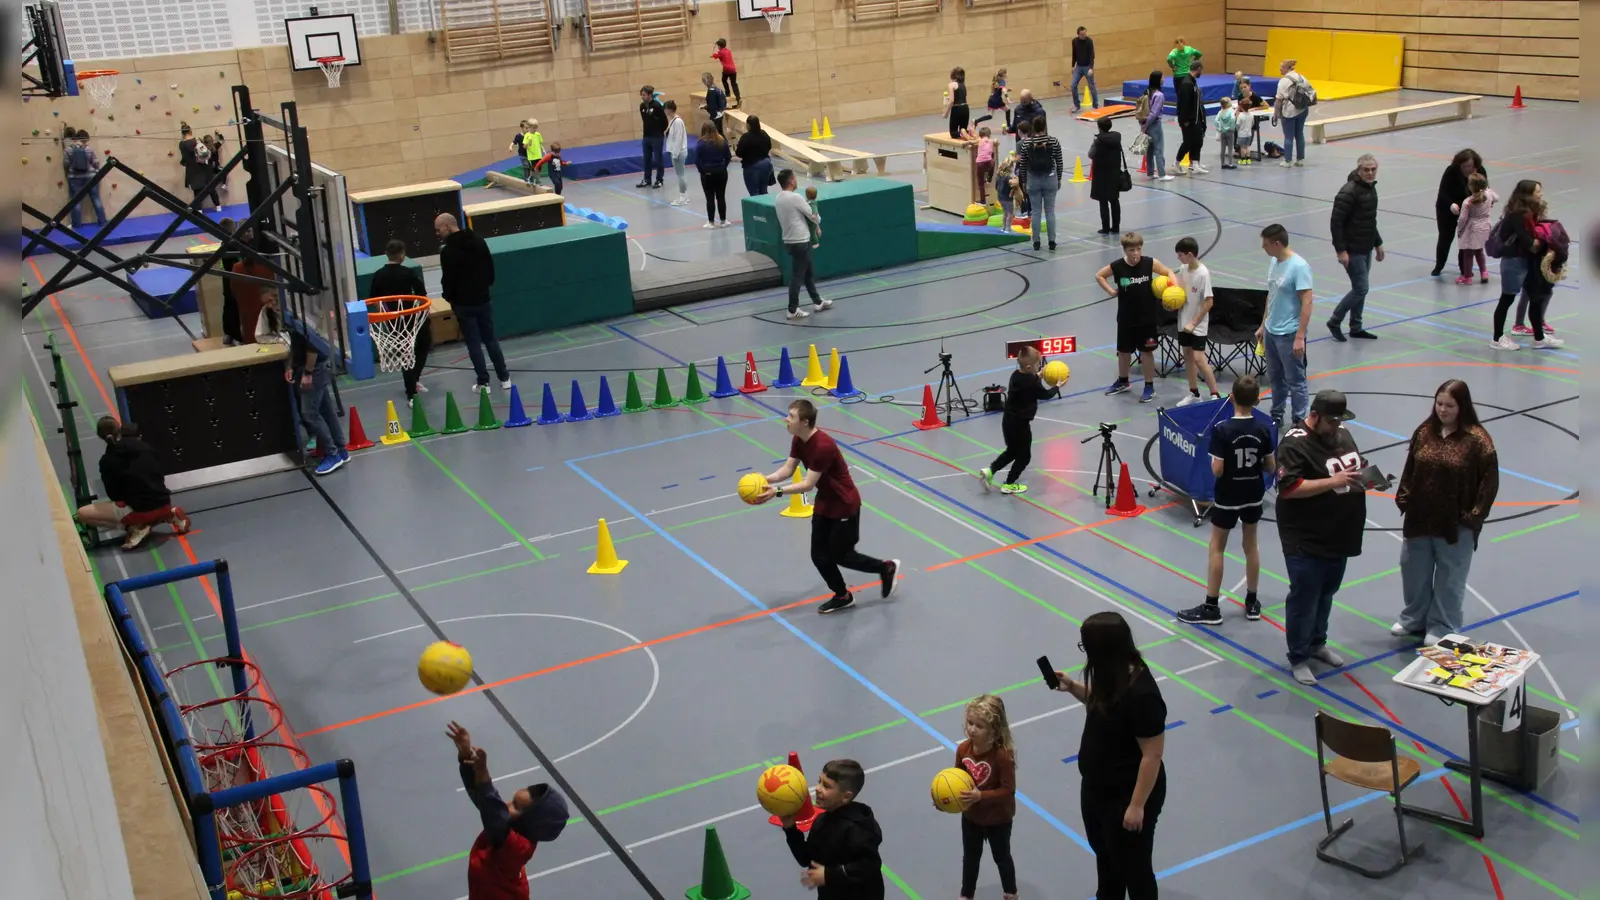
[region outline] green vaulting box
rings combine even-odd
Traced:
[[[882,178],[863,178],[818,185],[818,208],[822,221],[822,239],[814,254],[817,278],[839,276],[917,261],[918,247],[913,189],[908,183]],[[774,205],[777,189],[768,195],[743,198],[742,211],[746,249],[767,255],[777,263],[787,284],[791,276],[790,258],[784,247]],[[797,190],[804,192],[804,183]]]

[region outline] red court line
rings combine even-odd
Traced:
[[[1090,530],[1121,522],[1128,521],[1128,517],[1112,516],[1097,522],[1081,525],[1043,536],[989,549],[978,553],[930,566],[925,571],[931,572],[973,561],[1067,535]],[[1176,505],[1174,502],[1148,510],[1147,513],[1159,511]],[[1037,504],[1030,504],[1041,509]]]
[[[71,322],[67,318],[58,300],[58,294],[51,294],[49,300],[70,341],[84,363],[95,386],[105,405],[106,413],[120,422],[119,408],[112,400],[88,354],[84,349]],[[47,281],[33,258],[29,257],[27,262],[41,285]]]

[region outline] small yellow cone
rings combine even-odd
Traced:
[[[393,445],[411,441],[409,435],[403,428],[398,417],[394,401],[387,401],[385,432],[380,441],[385,445]]]
[[[1189,155],[1185,154],[1179,162],[1180,169],[1187,169],[1191,166]]]
[[[1084,174],[1080,155],[1075,158],[1074,170],[1069,183],[1084,183],[1090,180]]]
[[[810,140],[820,140],[822,136],[817,121],[814,117],[811,121],[811,125]]]
[[[1082,82],[1081,100],[1080,102],[1081,108],[1093,109],[1093,100],[1087,81]]]
[[[821,138],[825,140],[834,138],[834,135],[831,130],[831,125],[827,116],[823,116],[823,120]]]
[[[840,374],[841,362],[840,356],[837,348],[832,348],[830,355],[830,361],[827,379],[824,383],[824,387],[831,391],[837,387]]]
[[[588,574],[618,574],[628,565],[627,561],[618,559],[616,551],[606,520],[602,518],[598,520],[598,540],[596,562],[587,569]]]
[[[798,492],[790,493],[789,505],[780,514],[785,517],[800,518],[810,518],[813,514],[813,506],[805,502],[802,494]],[[797,485],[801,483],[803,477],[801,469],[797,466],[793,479],[793,484]]]
[[[807,365],[807,373],[802,382],[802,386],[821,386],[827,384],[827,377],[822,368],[816,346],[812,344],[809,349]]]
[[[1264,340],[1258,342],[1255,348],[1255,352],[1258,357],[1265,357],[1266,353],[1265,354]]]

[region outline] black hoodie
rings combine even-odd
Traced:
[[[441,293],[453,308],[472,307],[488,304],[491,300],[490,288],[495,281],[493,256],[485,241],[469,229],[459,229],[446,237],[440,249]]]
[[[123,504],[135,512],[147,512],[160,509],[170,504],[170,494],[166,487],[158,458],[153,448],[135,436],[125,436],[116,441],[107,443],[106,450],[100,461],[100,473],[108,499]]]
[[[885,892],[879,846],[882,840],[882,833],[870,807],[855,800],[836,809],[822,813],[813,823],[808,837],[795,827],[785,829],[785,838],[798,865],[808,869],[814,862],[825,867],[825,884],[817,890],[818,900],[883,900]]]
[[[468,874],[469,900],[523,900],[529,896],[525,868],[539,842],[555,840],[565,828],[569,815],[565,799],[560,792],[545,784],[532,785],[528,789],[534,803],[514,817],[491,782],[477,784],[473,763],[461,762],[460,772],[466,791],[479,811],[483,827],[470,852]]]
[[[1345,185],[1341,187],[1334,199],[1330,225],[1333,248],[1337,252],[1366,253],[1383,244],[1377,225],[1379,202],[1375,183],[1368,183],[1361,178],[1358,170],[1352,170]]]

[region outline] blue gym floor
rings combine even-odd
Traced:
[[[1439,767],[1467,752],[1463,713],[1390,682],[1411,652],[1387,632],[1400,606],[1398,514],[1387,498],[1371,496],[1364,555],[1352,560],[1330,634],[1353,663],[1306,689],[1287,676],[1279,618],[1286,582],[1272,526],[1262,536],[1264,621],[1248,624],[1233,605],[1220,628],[1181,627],[1170,614],[1202,599],[1206,536],[1174,496],[1141,497],[1149,513],[1113,522],[1092,495],[1096,422],[1118,423],[1116,444],[1144,488],[1156,409],[1184,396],[1180,379],[1157,384],[1158,405],[1101,394],[1114,375],[1114,311],[1091,277],[1117,254],[1083,185],[1063,186],[1059,251],[994,250],[828,281],[821,288],[838,306],[797,323],[784,320],[782,290],[721,299],[507,342],[514,378],[532,414],[547,381],[565,409],[574,377],[592,406],[603,374],[619,400],[630,370],[651,400],[658,366],[681,397],[690,361],[709,391],[721,355],[737,384],[746,350],[771,382],[782,347],[802,366],[809,345],[846,354],[862,403],[820,398],[821,424],[842,442],[864,498],[862,551],[904,560],[902,590],[885,603],[868,587],[854,610],[822,619],[813,610],[826,592],[807,559],[809,523],[735,500],[739,474],[773,469],[789,444],[778,418],[797,390],[780,390],[595,421],[431,438],[362,452],[330,478],[284,473],[182,494],[197,533],[94,556],[103,580],[211,557],[230,561],[246,641],[311,760],[355,759],[363,786],[372,863],[384,900],[456,900],[465,894],[465,856],[479,825],[459,786],[445,722],[467,724],[507,788],[545,779],[529,744],[547,753],[588,811],[528,866],[536,897],[674,897],[698,882],[705,825],[716,824],[735,877],[761,898],[805,896],[780,835],[754,804],[752,781],[763,766],[796,750],[812,777],[830,757],[855,757],[870,771],[862,797],[882,822],[890,897],[955,897],[959,873],[958,823],[928,808],[927,785],[961,736],[963,701],[981,691],[1003,692],[1020,749],[1019,808],[1013,843],[1024,897],[1080,900],[1094,893],[1094,864],[1082,837],[1075,764],[1083,710],[1038,685],[1034,657],[1077,665],[1077,622],[1100,609],[1122,612],[1158,676],[1169,710],[1169,797],[1156,834],[1156,865],[1168,898],[1573,897],[1580,891],[1578,714],[1586,640],[1570,625],[1577,607],[1581,260],[1557,292],[1549,317],[1568,344],[1559,352],[1496,353],[1486,345],[1497,287],[1431,278],[1437,177],[1456,149],[1476,147],[1503,198],[1520,177],[1542,179],[1554,216],[1578,218],[1579,134],[1570,105],[1535,103],[1516,113],[1488,101],[1474,120],[1312,148],[1306,169],[1265,167],[1137,185],[1124,202],[1123,227],[1144,233],[1147,252],[1170,264],[1178,237],[1196,236],[1217,284],[1259,288],[1267,272],[1259,228],[1281,221],[1315,269],[1322,318],[1348,287],[1327,240],[1329,202],[1362,151],[1378,155],[1387,261],[1375,266],[1366,322],[1380,340],[1335,345],[1316,322],[1309,358],[1314,387],[1345,390],[1358,417],[1349,429],[1386,472],[1402,469],[1407,438],[1446,377],[1468,380],[1501,454],[1501,501],[1475,558],[1467,609],[1473,635],[1539,651],[1529,701],[1562,714],[1560,772],[1535,795],[1487,785],[1482,842],[1413,820],[1406,827],[1427,854],[1386,881],[1373,883],[1315,860],[1321,825],[1311,720],[1318,710],[1389,728],[1426,774],[1407,799],[1450,812],[1466,799],[1465,781]],[[1076,335],[1066,395],[1041,407],[1027,496],[984,494],[970,474],[999,449],[999,418],[977,414],[930,433],[910,427],[942,345],[970,398],[1007,377],[1006,338]],[[171,320],[146,321],[125,297],[84,287],[44,304],[23,335],[36,365],[27,389],[60,471],[66,471],[45,386],[47,332],[66,351],[83,427],[109,406],[106,366],[189,351],[188,338]],[[628,219],[634,265],[670,260],[707,266],[743,245],[740,229],[706,231],[694,172],[688,208],[672,208],[668,191],[635,190],[632,175],[568,184],[568,201]],[[217,622],[200,584],[135,597],[167,669],[218,653]],[[469,647],[489,689],[431,702],[413,674],[417,652],[439,632]],[[1374,863],[1396,849],[1385,800],[1335,785],[1332,798],[1358,820],[1339,848]],[[926,118],[840,129],[839,144],[867,149],[915,149],[940,123]],[[435,348],[425,401],[438,426],[447,390],[470,400],[464,348]],[[403,400],[396,376],[340,386],[376,435],[385,402]],[[587,576],[602,516],[629,566],[620,576]],[[1324,116],[1432,98],[1403,92],[1326,105]],[[1048,103],[1069,154],[1086,152],[1091,131]],[[1243,565],[1235,543],[1224,583],[1242,598]],[[922,185],[915,158],[897,160],[890,175]],[[978,896],[1000,897],[993,865],[985,861]],[[613,855],[626,847],[640,878]]]

